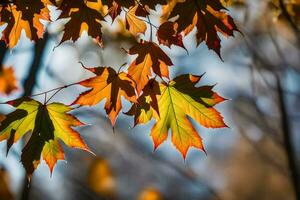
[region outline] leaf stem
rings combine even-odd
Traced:
[[[128,64],[126,63],[123,64],[123,66],[122,64],[118,70],[118,74],[119,74],[122,68]]]
[[[34,97],[38,96],[45,95],[45,104],[49,102],[55,95],[62,91],[62,90],[75,85],[79,84],[81,82],[78,82],[74,83],[58,87],[50,90],[35,94],[27,96],[28,97]],[[46,100],[47,98],[47,94],[51,92],[53,92],[56,91],[48,100]],[[0,106],[2,104],[7,104],[7,102],[0,102]]]

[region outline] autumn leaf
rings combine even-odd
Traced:
[[[113,23],[115,19],[120,15],[121,11],[122,11],[121,6],[120,7],[117,3],[113,2],[112,6],[108,9],[108,14],[111,16]]]
[[[14,69],[12,67],[6,68],[7,67],[2,67],[2,70],[0,72],[0,93],[2,93],[8,95],[12,93],[12,92],[18,89],[17,85],[17,81],[14,73]]]
[[[50,21],[49,11],[47,7],[46,0],[42,1],[32,0],[23,1],[25,0],[16,0],[13,5],[8,5],[0,7],[0,26],[7,25],[2,33],[2,38],[10,48],[13,48],[18,42],[20,38],[22,31],[24,30],[27,37],[28,38],[33,41],[37,41],[38,39],[42,38],[45,31],[45,27],[41,22],[41,20]]]
[[[110,8],[114,6],[114,4],[118,4],[117,5],[122,7],[129,8],[133,6],[135,6],[135,0],[102,0],[103,5],[106,5]]]
[[[295,22],[296,23],[297,23],[299,27],[300,25],[300,0],[290,0],[290,2],[287,6],[287,9],[290,14]]]
[[[152,71],[160,77],[169,78],[169,71],[168,66],[172,66],[173,64],[171,60],[161,49],[158,45],[152,42],[142,41],[141,42],[132,47],[129,51],[129,54],[132,55],[138,54],[138,56],[129,67],[128,72],[137,85],[137,89],[138,95],[148,82],[152,75]]]
[[[113,22],[117,16],[119,16],[122,10],[122,7],[128,8],[129,9],[135,7],[136,3],[135,0],[102,0],[103,5],[109,6],[108,7],[109,12],[108,12],[112,19]],[[131,14],[135,15],[135,12]]]
[[[0,141],[7,140],[7,152],[9,151],[10,147],[26,134],[31,133],[30,139],[22,150],[21,161],[29,177],[30,177],[39,164],[42,157],[48,165],[51,172],[52,173],[54,167],[58,160],[64,160],[64,153],[60,143],[60,140],[69,147],[74,148],[78,148],[89,151],[89,150],[77,131],[74,130],[70,127],[75,127],[83,125],[79,120],[72,115],[67,113],[73,109],[61,103],[52,103],[48,105],[44,105],[39,102],[29,98],[22,98],[20,99],[8,102],[9,105],[13,106],[16,110],[6,116],[6,117],[2,122],[0,128]]]
[[[86,31],[88,35],[92,37],[99,45],[102,45],[102,34],[101,27],[102,29],[101,21],[104,21],[104,18],[101,13],[102,7],[100,0],[95,1],[93,0],[78,0],[74,1],[64,0],[59,8],[62,12],[58,19],[62,19],[69,18],[69,21],[65,24],[63,37],[60,43],[62,43],[68,40],[72,40],[74,42],[81,36],[84,31]]]
[[[290,15],[291,19],[296,25],[300,26],[300,0],[288,0],[283,2],[285,3],[287,13]],[[272,0],[269,2],[269,6],[273,12],[274,11],[275,11],[275,15],[278,17],[279,21],[281,21],[286,22],[286,18],[284,15],[280,6],[280,4],[279,0]]]
[[[159,84],[155,79],[151,79],[143,89],[143,91],[142,95],[138,98],[138,102],[133,104],[130,110],[129,111],[124,114],[126,114],[130,116],[134,116],[134,124],[135,126],[139,124],[144,124],[150,121],[153,117],[154,112],[156,112],[155,114],[159,115],[159,109],[157,99],[157,95],[160,95],[160,89]]]
[[[129,8],[136,5],[137,0],[102,0],[103,4],[106,5],[110,8],[114,6],[114,2],[115,3],[122,7]],[[139,0],[138,2],[144,6],[146,6],[151,9],[155,9],[155,6],[159,4],[162,5],[167,4],[167,0],[150,0],[152,1],[146,0]]]
[[[0,114],[0,125],[2,121],[6,118],[5,115]]]
[[[91,89],[81,94],[72,104],[77,104],[83,106],[92,106],[97,104],[106,98],[105,110],[108,115],[113,127],[114,126],[118,115],[122,108],[122,104],[121,99],[122,96],[127,100],[133,103],[137,103],[137,98],[135,92],[135,87],[136,87],[135,83],[129,76],[129,75],[123,72],[117,73],[113,68],[109,67],[99,67],[95,68],[86,68],[95,74],[96,76],[86,80],[80,82],[80,85],[87,87]]]
[[[159,43],[168,46],[170,49],[171,45],[176,45],[181,47],[185,49],[185,47],[183,43],[183,39],[181,34],[177,31],[178,24],[176,23],[167,21],[161,25],[160,26],[157,32],[157,35]]]
[[[153,1],[145,0],[139,0],[140,3],[145,6],[149,7],[151,9],[156,9],[154,8],[158,5],[165,5],[167,4],[167,0],[151,0]]]
[[[0,194],[0,199],[7,200],[13,200],[15,199],[12,191],[12,187],[11,184],[12,184],[11,180],[11,176],[8,170],[3,166],[1,166],[0,169],[0,183],[1,187]]]
[[[135,8],[134,11],[130,12],[130,15],[132,19],[137,18],[137,16],[145,17],[148,15],[149,15],[147,8],[154,9],[155,9],[155,6],[159,4],[165,4],[168,2],[165,0],[158,0],[154,1],[142,0],[138,1],[134,0],[102,0],[103,5],[105,5],[107,6],[109,11],[109,15],[112,17],[112,21],[114,21],[117,16],[119,16],[122,10],[122,6],[130,10],[129,11],[133,8]],[[138,23],[141,24],[141,22]]]
[[[226,6],[245,6],[245,0],[221,0],[221,3]]]
[[[162,200],[164,199],[162,193],[157,189],[152,187],[148,187],[144,189],[140,192],[140,193],[137,200]]]
[[[91,190],[102,197],[106,197],[108,199],[115,199],[117,186],[116,181],[111,168],[107,160],[99,158],[93,161],[89,169],[88,178],[88,184]]]
[[[146,31],[147,27],[144,21],[138,18],[135,13],[136,13],[136,11],[139,6],[137,5],[135,6],[130,8],[126,14],[126,29],[128,29],[130,33],[136,36],[139,34],[144,34]]]
[[[178,17],[176,21],[178,25],[178,33],[183,31],[185,35],[189,34],[196,26],[197,30],[196,36],[197,40],[197,45],[204,41],[205,41],[209,49],[212,49],[220,56],[221,41],[218,35],[218,32],[226,36],[233,36],[233,32],[238,30],[231,16],[228,15],[227,12],[223,11],[225,9],[222,4],[219,0],[208,1],[198,0],[187,0],[183,2],[178,2],[171,12],[169,18]]]
[[[187,75],[181,75],[176,78],[166,85],[166,83],[160,84],[161,95],[158,98],[159,111],[160,115],[154,115],[156,122],[151,131],[151,135],[154,142],[155,149],[163,143],[167,139],[169,130],[171,130],[172,137],[171,138],[172,142],[182,155],[185,158],[190,147],[194,147],[203,150],[204,148],[201,138],[191,123],[191,118],[206,128],[220,128],[227,127],[221,115],[214,107],[217,104],[224,101],[224,99],[216,93],[212,91],[212,86],[206,86],[198,87],[194,86],[200,81],[201,76]]]
[[[160,19],[161,23],[163,23],[167,21],[170,15],[177,3],[186,1],[184,0],[169,0],[167,4],[162,6],[162,16],[161,14]]]

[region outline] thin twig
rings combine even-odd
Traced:
[[[284,94],[282,90],[281,81],[279,76],[276,76],[276,80],[277,84],[279,101],[279,106],[281,114],[281,118],[282,130],[284,138],[284,143],[288,161],[289,166],[290,170],[290,176],[294,187],[296,198],[296,199],[300,200],[300,175],[298,169],[297,162],[297,158],[294,151],[295,149],[293,142],[292,136],[292,132],[289,123],[288,114],[287,112],[285,99]]]

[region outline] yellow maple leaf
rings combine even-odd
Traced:
[[[227,127],[221,115],[213,106],[225,100],[213,91],[212,92],[212,87],[208,86],[196,87],[195,86],[200,80],[201,76],[187,75],[181,75],[168,84],[160,84],[161,95],[158,97],[159,115],[157,115],[153,112],[156,122],[151,131],[151,135],[154,142],[155,149],[167,139],[169,128],[171,131],[172,137],[172,142],[185,158],[190,147],[194,147],[203,150],[204,148],[201,138],[193,126],[190,119],[191,118],[206,128],[220,128]]]
[[[2,67],[2,71],[0,71],[0,93],[3,93],[8,95],[15,90],[18,89],[17,85],[17,81],[14,74],[14,69],[12,67],[6,68],[7,67]]]
[[[137,17],[135,13],[138,8],[138,5],[135,6],[130,8],[126,14],[126,27],[129,31],[129,32],[135,36],[139,34],[144,34],[146,31],[147,27],[145,22]]]
[[[9,151],[10,147],[26,134],[31,133],[30,139],[22,150],[21,161],[26,170],[28,177],[30,177],[39,164],[42,157],[46,162],[52,174],[52,172],[54,167],[58,160],[64,160],[64,153],[59,141],[61,141],[69,147],[74,148],[78,148],[89,151],[88,147],[81,138],[78,132],[71,128],[83,125],[79,120],[72,115],[67,113],[73,109],[61,103],[53,103],[46,105],[44,105],[39,102],[29,98],[22,98],[20,99],[8,102],[8,104],[16,108],[16,110],[7,115],[0,125],[0,141],[7,140],[7,152]]]

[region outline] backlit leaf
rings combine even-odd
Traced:
[[[87,87],[91,89],[83,93],[75,100],[73,104],[77,104],[83,106],[92,106],[97,104],[103,100],[106,99],[105,109],[107,114],[108,115],[113,126],[114,126],[118,115],[122,108],[122,104],[121,99],[122,96],[127,100],[131,102],[136,103],[137,99],[135,92],[135,83],[126,73],[122,72],[118,73],[113,69],[109,67],[99,67],[95,68],[87,68],[92,72],[96,75],[96,76],[86,80],[80,82],[80,85]]]
[[[176,45],[181,47],[185,49],[182,36],[179,32],[178,34],[177,28],[178,24],[176,23],[171,22],[167,21],[160,26],[157,32],[157,34],[158,40],[160,44],[163,44],[169,47],[171,47],[171,45]]]
[[[168,67],[173,65],[171,60],[161,49],[158,45],[152,42],[142,41],[134,46],[129,50],[129,54],[132,55],[138,54],[138,56],[129,67],[128,72],[137,85],[137,90],[139,94],[148,82],[152,75],[152,71],[160,77],[169,78],[169,71]]]
[[[129,31],[129,32],[135,36],[139,34],[144,34],[147,28],[147,27],[144,21],[143,21],[136,16],[136,14],[135,14],[138,7],[138,5],[135,6],[130,8],[126,14],[126,27]]]
[[[107,160],[98,158],[99,159],[95,159],[90,167],[88,177],[88,183],[90,188],[97,194],[102,197],[105,197],[109,199],[115,199],[117,186],[115,178]]]
[[[104,18],[101,13],[102,7],[100,0],[95,1],[93,0],[77,0],[75,1],[63,0],[59,8],[62,12],[58,19],[69,18],[69,21],[65,24],[64,33],[62,38],[61,43],[68,40],[76,41],[80,37],[85,30],[88,35],[92,37],[100,45],[102,45],[102,34],[101,27],[102,29],[101,21],[104,21]]]
[[[107,5],[110,8],[114,6],[114,4],[116,4],[122,7],[128,8],[132,6],[135,6],[135,0],[102,0],[103,5]]]
[[[7,67],[2,67],[2,70],[0,72],[0,93],[9,95],[12,92],[18,89],[17,85],[17,81],[14,73],[14,69],[12,67],[6,68]]]
[[[144,88],[143,91],[142,95],[138,98],[138,102],[132,105],[131,109],[126,113],[127,115],[134,116],[134,124],[135,126],[139,124],[144,124],[150,121],[153,117],[154,112],[159,115],[159,109],[157,99],[157,95],[160,95],[160,91],[159,84],[155,79],[151,79]]]
[[[0,125],[2,121],[6,118],[5,115],[0,114]]]
[[[233,36],[233,32],[238,29],[237,28],[231,16],[230,16],[224,11],[225,9],[222,4],[219,0],[213,0],[209,1],[201,0],[185,0],[187,1],[177,3],[173,10],[171,12],[169,18],[178,17],[176,21],[178,24],[178,32],[184,32],[187,36],[196,26],[197,32],[196,36],[198,45],[202,42],[205,41],[209,49],[213,49],[220,56],[220,47],[221,49],[220,39],[218,35],[218,32],[226,36]]]
[[[29,98],[24,98],[8,102],[8,104],[16,108],[16,110],[6,116],[6,117],[2,122],[0,128],[0,140],[7,140],[7,152],[9,151],[10,147],[27,133],[31,133],[30,139],[22,150],[21,161],[29,177],[30,177],[39,164],[42,157],[48,165],[51,172],[52,173],[54,167],[58,160],[64,160],[64,153],[60,143],[61,140],[67,147],[83,149],[89,151],[88,148],[81,138],[78,132],[71,128],[83,125],[79,120],[72,115],[67,113],[73,109],[63,104],[59,103],[53,103],[46,105],[41,104],[41,103]]]
[[[138,197],[138,200],[162,200],[164,199],[162,194],[161,193],[158,189],[152,187],[148,187],[141,191]]]
[[[193,126],[191,122],[190,118],[207,128],[220,128],[227,127],[225,124],[221,115],[214,107],[217,104],[225,100],[216,93],[212,91],[212,87],[208,86],[196,87],[195,86],[200,80],[202,76],[186,75],[181,75],[173,80],[168,84],[160,84],[161,95],[158,98],[159,111],[160,115],[154,115],[156,122],[151,131],[151,135],[154,142],[155,149],[167,139],[169,130],[171,130],[172,137],[171,138],[172,142],[185,158],[190,147],[194,147],[203,150],[204,148],[201,138]]]
[[[103,4],[108,6],[110,8],[115,5],[112,5],[115,3],[122,7],[129,8],[133,6],[135,6],[136,2],[139,2],[141,5],[146,6],[151,9],[155,9],[155,6],[161,4],[159,5],[163,5],[167,3],[167,0],[150,0],[152,1],[146,0],[138,0],[140,1],[132,0],[102,0]]]
[[[156,9],[154,8],[158,5],[165,5],[167,4],[167,0],[150,0],[152,1],[146,0],[139,0],[140,3],[145,6],[149,7],[151,9]]]
[[[18,42],[20,38],[21,34],[24,29],[26,37],[33,41],[37,41],[38,39],[42,38],[45,31],[45,27],[41,22],[41,20],[50,21],[50,17],[48,8],[44,1],[30,0],[25,1],[23,0],[16,0],[13,5],[8,5],[0,7],[0,25],[6,25],[6,26],[2,33],[2,38],[10,48],[13,48]]]

